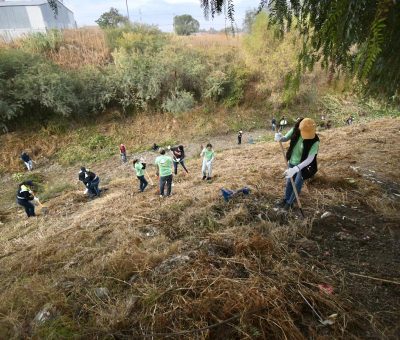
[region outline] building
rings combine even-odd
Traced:
[[[0,0],[0,38],[6,41],[10,41],[16,38],[32,33],[39,32],[43,33],[51,29],[65,29],[76,28],[76,23],[74,17],[73,12],[66,7],[61,1],[57,1],[57,13],[52,9],[46,0],[30,0],[26,1],[18,0]]]

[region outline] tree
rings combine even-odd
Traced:
[[[109,8],[111,9],[107,12],[103,13],[100,17],[96,22],[101,28],[114,28],[120,26],[129,22],[127,18],[119,13],[119,11],[115,8]]]
[[[173,20],[173,25],[175,33],[179,35],[190,35],[190,34],[198,32],[200,28],[200,26],[199,22],[190,15],[186,14],[178,16],[175,16]]]
[[[252,28],[252,26],[255,20],[256,15],[258,14],[258,10],[257,9],[253,9],[251,10],[247,10],[245,14],[245,18],[244,19],[242,28],[243,32],[248,33],[250,33]]]
[[[332,72],[343,72],[361,81],[367,91],[375,95],[380,95],[400,100],[400,0],[333,0],[329,1],[311,0],[260,0],[259,10],[265,8],[269,9],[271,26],[277,28],[277,34],[280,38],[289,30],[293,28],[297,29],[303,37],[303,47],[299,57],[299,73],[312,69],[317,62]],[[227,7],[227,16],[234,21],[234,9],[233,0],[200,0],[206,16],[220,13]]]

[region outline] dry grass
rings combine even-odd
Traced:
[[[205,49],[212,49],[232,47],[233,48],[239,48],[241,45],[242,37],[240,34],[234,36],[220,33],[222,34],[202,34],[187,36],[178,36],[174,35],[173,40],[184,44],[190,47]]]
[[[111,160],[96,164],[95,170],[103,178],[109,177],[109,191],[101,198],[87,202],[76,188],[48,201],[49,214],[26,222],[20,210],[14,209],[6,213],[7,219],[1,227],[0,246],[0,284],[0,338],[38,337],[49,338],[80,336],[86,338],[141,338],[153,333],[153,338],[164,338],[176,332],[173,338],[289,338],[298,339],[322,337],[350,338],[363,333],[359,322],[362,318],[343,294],[328,295],[320,292],[316,286],[323,281],[337,286],[342,274],[333,271],[328,277],[322,266],[309,266],[289,245],[294,241],[309,234],[312,220],[320,218],[314,206],[321,212],[328,207],[352,202],[356,196],[363,205],[374,206],[378,214],[395,216],[389,202],[398,209],[399,205],[388,198],[381,198],[387,205],[376,206],[374,202],[382,193],[364,177],[355,176],[350,165],[374,169],[383,177],[390,175],[392,181],[399,182],[396,162],[392,157],[399,152],[395,139],[400,123],[399,119],[379,121],[362,126],[321,133],[320,175],[306,187],[303,197],[308,219],[303,222],[293,216],[288,219],[270,209],[282,190],[282,161],[276,144],[262,143],[219,152],[215,166],[215,180],[211,183],[202,182],[197,175],[201,160],[195,159],[188,161],[191,176],[177,176],[173,196],[167,200],[160,200],[152,187],[146,194],[136,194],[136,181],[131,194],[132,176],[123,165],[118,166]],[[224,203],[218,193],[220,187],[237,188],[246,185],[252,188],[252,195]],[[36,314],[47,303],[52,303],[57,318],[39,327],[34,327],[31,322]],[[313,305],[324,319],[334,313],[338,314],[335,325],[322,327],[301,294]],[[77,169],[66,168],[61,177],[67,181],[73,181]],[[98,298],[95,287],[108,287],[108,297]],[[384,126],[387,135],[385,144],[373,142],[380,137]],[[342,179],[357,177],[356,188]],[[371,162],[371,151],[379,149]],[[380,167],[381,158],[386,163],[384,168]]]
[[[98,67],[110,62],[110,52],[105,40],[104,33],[100,28],[80,28],[82,29],[70,30],[63,30],[63,43],[61,47],[58,51],[49,53],[48,58],[57,64],[67,68],[80,69],[82,66],[91,65]]]

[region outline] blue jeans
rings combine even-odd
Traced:
[[[147,186],[148,184],[147,180],[146,180],[144,175],[140,176],[137,176],[138,180],[139,178],[140,183],[139,188],[141,192],[143,192]]]
[[[285,194],[285,195],[284,199],[286,203],[292,205],[296,199],[290,179],[287,179]],[[294,182],[297,189],[298,194],[300,194],[304,181],[302,177],[301,172],[297,172],[293,177]],[[291,168],[295,166],[289,163],[289,168]]]
[[[36,216],[35,215],[35,208],[33,204],[28,200],[22,199],[17,199],[17,203],[25,208],[25,211],[28,217]]]
[[[100,191],[98,187],[99,185],[100,180],[98,176],[97,178],[90,182],[88,186],[89,192],[89,196],[100,196]]]
[[[160,195],[164,197],[165,185],[167,185],[167,195],[165,196],[170,196],[171,194],[172,188],[172,184],[173,176],[171,175],[167,176],[160,177],[159,183],[160,185]]]

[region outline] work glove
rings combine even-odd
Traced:
[[[34,197],[34,201],[39,202],[39,198],[38,197]]]
[[[284,174],[285,178],[287,178],[288,179],[293,177],[296,173],[300,171],[299,167],[295,166],[296,167],[289,168],[286,170],[285,170]]]
[[[283,137],[281,133],[277,132],[279,133],[275,133],[274,141],[275,140],[277,142],[279,142],[282,137]]]
[[[89,190],[88,189],[84,189],[86,190],[82,193],[87,194]]]
[[[170,144],[167,148],[169,151],[171,148]]]

